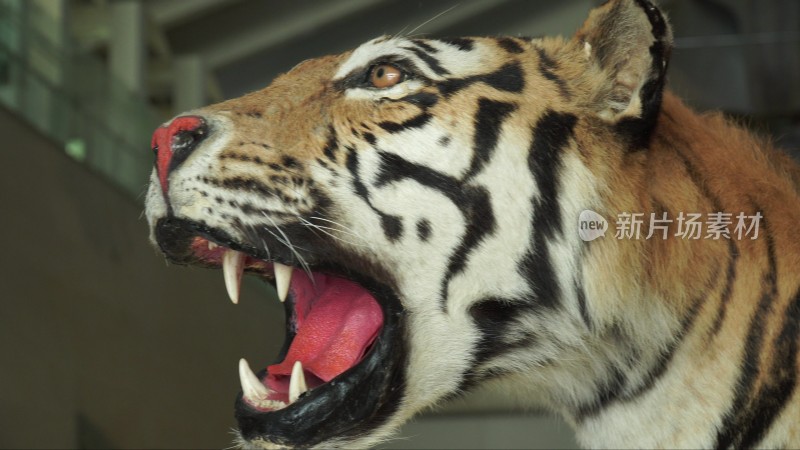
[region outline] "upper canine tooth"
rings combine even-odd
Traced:
[[[268,388],[262,383],[252,371],[247,361],[242,357],[239,362],[239,376],[244,398],[254,405],[259,406],[265,403],[270,392]]]
[[[217,248],[218,246],[219,245],[211,241],[208,241],[208,250],[213,250]]]
[[[224,253],[222,263],[225,283],[228,294],[231,300],[235,304],[239,302],[240,284],[244,266],[245,255],[240,252],[228,249]]]
[[[288,398],[290,404],[295,402],[299,397],[302,394],[308,390],[305,379],[302,364],[300,361],[296,361],[293,367],[290,379]]]
[[[276,288],[279,300],[283,303],[287,296],[291,279],[293,268],[276,262],[274,264],[274,272],[276,283]]]

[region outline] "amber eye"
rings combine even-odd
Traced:
[[[397,67],[387,64],[380,64],[382,65],[377,65],[372,68],[370,74],[370,81],[373,87],[378,88],[386,88],[391,87],[401,82],[403,78],[403,74]]]

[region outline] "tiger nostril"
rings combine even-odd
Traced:
[[[172,155],[168,167],[168,171],[172,171],[185,161],[198,146],[208,134],[208,128],[205,121],[201,118],[196,116],[186,116],[175,119],[169,128],[170,134],[169,144]]]
[[[206,133],[206,129],[204,125],[199,128],[192,130],[179,130],[173,135],[171,145],[173,151],[176,152],[186,150],[191,151],[202,139]]]
[[[166,193],[168,175],[188,158],[209,133],[209,128],[205,120],[198,116],[181,116],[174,119],[170,124],[158,128],[154,133],[151,146],[156,158],[156,168],[163,189]]]

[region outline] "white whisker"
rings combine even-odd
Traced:
[[[406,34],[405,37],[409,37],[414,34],[414,32],[444,15],[450,12],[459,6],[458,4],[452,6],[416,27]]]
[[[312,227],[311,230],[316,229],[325,234],[333,238],[350,245],[361,247],[368,247],[364,244],[358,244],[344,239],[334,235],[324,230],[338,231],[342,231],[336,229],[319,225],[314,224],[298,216],[302,223],[308,227]]]
[[[335,230],[349,234],[362,240],[363,241],[367,242],[367,240],[350,228],[338,222],[328,219],[316,216],[309,217],[312,220],[319,220],[327,222],[336,225],[341,228]]]
[[[342,233],[364,240],[362,237],[356,234],[340,228],[330,227],[317,224],[309,223],[309,225],[329,230],[336,232]]]
[[[301,224],[306,228],[313,234],[318,238],[322,239],[322,236],[318,234],[315,230],[304,223]]]
[[[267,255],[267,259],[270,260],[272,259],[271,256],[269,248],[264,239],[262,239],[264,238],[260,239],[265,251],[266,251]]]
[[[282,235],[285,240],[284,243],[297,258],[299,262],[308,276],[313,282],[314,278],[307,263],[300,253],[296,251],[295,246],[291,242],[287,235],[283,231],[274,221],[272,218],[265,214],[264,216],[271,222],[278,232]],[[278,239],[274,234],[267,228],[268,233],[269,232]]]

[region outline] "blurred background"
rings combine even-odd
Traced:
[[[152,163],[149,141],[153,128],[179,112],[259,89],[303,59],[344,51],[381,34],[478,35],[572,35],[596,0],[437,0],[0,0],[0,231],[0,437],[2,448],[221,448],[230,446],[234,397],[238,388],[237,359],[245,356],[255,368],[268,364],[283,338],[283,316],[272,289],[250,279],[244,284],[241,304],[234,307],[227,299],[221,273],[170,266],[148,245],[142,200]],[[774,140],[796,156],[800,147],[800,0],[661,0],[675,27],[676,43],[670,75],[671,88],[700,110],[720,109]],[[401,439],[385,448],[567,448],[576,446],[569,428],[560,421],[517,409],[512,400],[482,391],[405,426]]]

